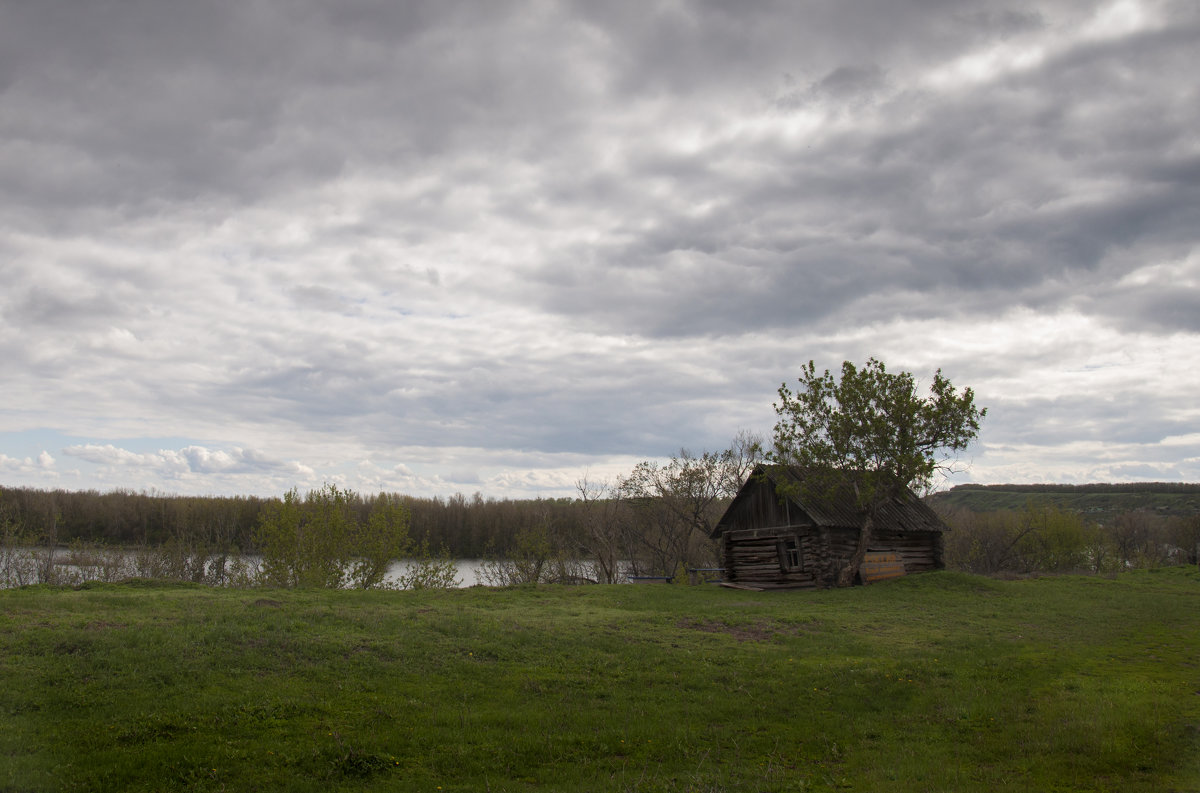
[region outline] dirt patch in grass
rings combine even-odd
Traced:
[[[711,633],[722,633],[732,636],[740,641],[765,641],[773,639],[788,632],[778,625],[765,621],[761,621],[750,624],[740,624],[734,625],[714,620],[685,619],[678,622],[677,627]]]

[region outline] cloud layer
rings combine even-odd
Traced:
[[[50,4],[0,2],[0,386],[0,471],[6,484],[268,493],[328,480],[418,493],[481,489],[492,495],[563,494],[584,470],[615,473],[636,460],[725,444],[739,428],[770,432],[774,389],[810,358],[825,368],[873,355],[927,377],[938,366],[992,409],[968,476],[977,480],[1200,479],[1200,366],[1200,85],[1190,74],[1200,35],[1200,14],[1192,2],[1003,4],[843,3],[381,3],[84,4],[68,14]]]

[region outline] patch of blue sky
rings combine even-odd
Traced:
[[[14,458],[35,457],[45,450],[57,458],[66,447],[88,445],[110,445],[136,453],[149,453],[167,449],[176,450],[195,445],[212,447],[221,445],[209,440],[167,436],[122,438],[107,438],[69,435],[52,428],[38,428],[21,431],[0,431],[0,452]]]

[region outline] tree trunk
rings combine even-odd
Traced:
[[[874,521],[873,512],[868,512],[860,529],[857,547],[855,551],[838,575],[837,586],[842,587],[853,585],[859,568],[868,549],[871,540]]]

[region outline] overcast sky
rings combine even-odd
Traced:
[[[0,2],[0,486],[258,495],[334,482],[361,491],[524,497],[570,495],[579,476],[610,477],[680,450],[722,449],[739,429],[771,434],[777,388],[811,358],[822,369],[875,356],[928,382],[936,367],[990,410],[979,441],[950,482],[1200,481],[1200,7],[1194,0],[1030,3],[897,0],[785,2],[429,2],[282,0]]]

